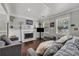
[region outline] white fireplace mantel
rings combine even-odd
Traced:
[[[35,40],[35,35],[33,30],[29,31],[31,30],[22,30],[22,42],[27,42],[28,41]],[[33,38],[24,39],[26,38],[24,38],[24,34],[26,34],[27,33],[33,33]]]

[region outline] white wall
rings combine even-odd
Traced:
[[[45,32],[44,30],[44,36],[48,36],[53,37],[55,34],[56,36],[56,24],[54,27],[50,27],[50,23],[53,22],[54,22],[55,25],[55,20],[52,16],[51,18],[44,19],[46,20],[42,22],[46,22],[47,24],[47,28],[44,28]]]
[[[6,15],[0,14],[0,35],[6,34],[6,26],[7,24],[6,21],[7,23],[6,19],[7,19]]]
[[[74,24],[76,25],[73,27],[72,26],[70,32],[72,35],[79,36],[79,10],[77,11],[72,13],[71,16],[71,22],[69,23]],[[74,31],[74,28],[78,28],[78,31]]]

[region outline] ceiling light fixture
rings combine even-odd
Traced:
[[[30,8],[28,8],[27,11],[30,12]]]

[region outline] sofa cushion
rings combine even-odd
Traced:
[[[27,48],[27,53],[28,51],[27,55],[32,56],[37,56],[37,55],[34,49],[33,48],[29,48],[28,50]]]
[[[72,36],[71,35],[67,35],[60,38],[60,39],[55,42],[58,42],[63,43],[70,39],[72,39]]]
[[[4,35],[2,37],[1,35],[1,40],[5,42],[6,46],[7,45],[13,44],[11,43],[13,42]]]
[[[52,40],[48,41],[46,41],[41,43],[36,50],[36,53],[39,55],[43,55],[45,51],[48,47],[51,47],[54,41]]]
[[[57,52],[54,56],[79,56],[79,47],[78,49],[79,45],[79,40],[77,39],[72,39],[68,41],[67,41],[63,47],[58,51]]]
[[[51,47],[47,48],[47,49],[44,54],[44,56],[50,56],[56,53],[63,45],[60,43],[55,42]]]
[[[77,38],[72,38],[74,39],[70,40],[64,44],[71,44],[71,43],[76,45],[76,46],[79,50],[79,39]]]
[[[4,41],[0,41],[0,47],[4,46],[5,44],[5,42]]]

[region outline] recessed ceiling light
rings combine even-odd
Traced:
[[[27,11],[30,12],[30,8],[28,8]]]

